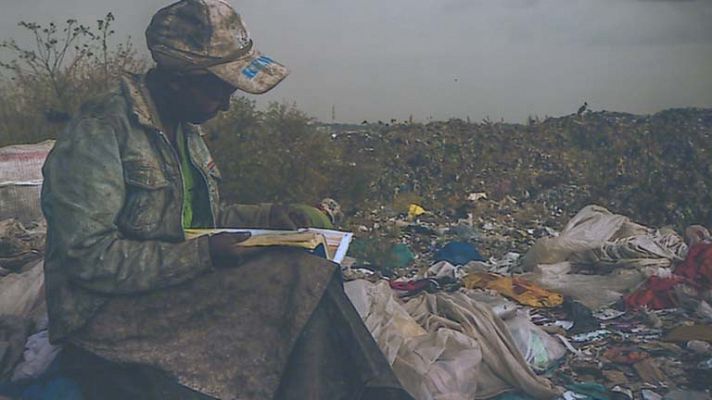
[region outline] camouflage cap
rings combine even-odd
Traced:
[[[241,90],[249,93],[258,94],[269,91],[289,74],[287,68],[257,51],[239,14],[225,0],[181,0],[158,11],[153,17],[146,31],[147,43],[153,58],[160,68],[184,72],[207,70]]]

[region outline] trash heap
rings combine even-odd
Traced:
[[[469,122],[458,119],[421,123],[368,124],[347,126],[329,125],[323,127],[345,151],[344,166],[325,189],[329,195],[340,201],[348,213],[388,204],[407,193],[415,197],[412,202],[463,219],[461,206],[472,194],[486,193],[489,200],[500,202],[513,201],[528,206],[516,209],[523,215],[543,217],[549,226],[563,226],[572,215],[588,204],[600,204],[649,225],[708,223],[712,220],[710,187],[712,155],[708,150],[712,128],[712,109],[683,108],[666,110],[652,115],[638,115],[607,111],[595,111],[557,117],[533,118],[524,124],[486,120]]]
[[[48,141],[36,144],[0,147],[0,400],[20,398],[33,400],[38,399],[59,398],[69,400],[80,399],[78,385],[56,374],[58,368],[56,360],[62,348],[49,343],[47,311],[45,299],[43,260],[46,236],[46,224],[43,218],[40,205],[40,193],[42,185],[41,167],[55,141]]]
[[[26,226],[14,219],[0,220],[0,391],[4,393],[15,392],[18,396],[23,393],[27,383],[31,382],[44,375],[61,350],[59,346],[49,344],[47,312],[44,294],[43,254],[45,242],[46,228],[42,225]]]
[[[685,232],[644,226],[596,205],[585,206],[563,226],[548,226],[535,218],[521,221],[510,216],[527,212],[487,198],[486,193],[472,194],[470,207],[493,210],[459,219],[429,211],[415,203],[396,215],[383,208],[352,222],[357,236],[343,265],[346,291],[407,390],[418,399],[454,398],[459,399],[712,399],[712,235],[702,226],[692,226]]]

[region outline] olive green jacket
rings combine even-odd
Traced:
[[[132,75],[123,78],[119,88],[101,100],[86,106],[58,139],[43,168],[42,208],[48,224],[47,252],[45,258],[45,280],[51,339],[56,342],[82,326],[113,296],[127,295],[154,290],[182,283],[212,269],[207,237],[186,241],[181,223],[183,195],[180,165],[176,152],[160,129],[161,124],[142,76]],[[269,205],[237,205],[221,209],[218,191],[219,173],[197,126],[184,126],[190,160],[200,173],[208,192],[213,225],[237,227],[269,227]]]

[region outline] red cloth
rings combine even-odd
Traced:
[[[685,280],[676,276],[669,278],[663,278],[652,276],[648,280],[644,286],[629,295],[625,297],[626,308],[631,309],[636,309],[644,307],[655,310],[673,308],[677,306],[677,302],[675,298],[673,289],[676,285]]]
[[[708,286],[712,285],[712,243],[699,243],[691,247],[684,262],[675,269],[674,274],[682,276],[701,285]]]
[[[701,290],[712,289],[712,243],[699,243],[690,248],[684,262],[675,269],[671,278],[650,277],[644,286],[624,298],[627,309],[636,309],[644,307],[654,310],[664,309],[677,307],[678,303],[673,288],[681,282]]]

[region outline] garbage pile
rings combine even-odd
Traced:
[[[23,388],[25,382],[30,382],[43,375],[59,353],[60,347],[49,344],[47,313],[44,292],[43,254],[46,230],[42,224],[26,228],[19,220],[9,219],[0,221],[0,379],[0,390],[4,393],[10,387]]]
[[[370,222],[366,218],[353,222],[357,237],[343,266],[346,291],[405,387],[418,399],[452,398],[457,399],[711,399],[712,375],[712,235],[702,226],[693,226],[681,233],[667,227],[650,228],[596,205],[585,206],[561,228],[534,222],[505,225],[501,214],[484,213],[459,219],[412,204],[396,216],[384,208],[370,212]],[[473,201],[502,204],[482,194],[473,195]],[[506,213],[521,212],[515,204]]]
[[[366,124],[347,127],[328,126],[335,142],[347,150],[345,165],[337,180],[329,183],[328,189],[349,210],[355,211],[390,204],[392,200],[406,193],[418,197],[417,204],[463,219],[461,205],[474,194],[486,193],[489,200],[499,202],[510,209],[513,201],[524,207],[515,207],[524,220],[540,219],[546,226],[564,225],[573,214],[588,204],[599,204],[656,227],[674,223],[679,230],[688,224],[712,221],[710,189],[712,154],[708,151],[712,121],[712,109],[685,108],[665,110],[649,116],[606,111],[595,111],[558,117],[532,118],[526,125],[487,120],[476,122],[456,119],[424,123]],[[355,201],[359,195],[375,203],[370,206]],[[474,210],[475,216],[481,215],[480,210]],[[478,206],[490,206],[489,201]]]
[[[0,399],[11,398],[34,399],[58,398],[75,399],[70,393],[79,393],[75,384],[52,373],[57,367],[55,362],[62,348],[49,343],[47,312],[45,298],[43,260],[46,236],[46,225],[40,208],[40,193],[42,185],[41,167],[55,141],[46,141],[38,144],[7,146],[0,149]]]
[[[648,167],[687,175],[673,180],[683,186],[710,173],[707,165],[687,171],[672,168],[680,154],[703,163],[707,160],[692,143],[708,138],[711,110],[672,110],[646,117],[604,112],[534,122],[524,132],[521,125],[485,122],[475,126],[460,121],[414,126],[391,126],[384,136],[336,138],[369,155],[391,160],[371,190],[389,193],[387,205],[353,212],[345,227],[356,235],[343,266],[345,290],[405,388],[418,399],[493,399],[502,400],[557,399],[653,400],[712,399],[712,234],[703,226],[651,228],[589,202],[607,195],[606,207],[635,212],[636,221],[685,221],[693,204],[709,204],[709,191],[701,187],[693,193],[671,187],[662,198],[650,196],[667,180],[647,179],[648,186],[638,185],[633,177]],[[0,212],[9,210],[17,219],[0,216],[0,393],[20,397],[41,385],[78,394],[78,390],[50,373],[61,349],[48,343],[42,260],[45,232],[38,203],[40,166],[51,144],[6,148],[0,157],[13,165],[29,165],[0,178]],[[664,128],[674,126],[691,133],[690,141],[678,141]],[[476,157],[465,158],[462,149],[477,148]],[[638,136],[615,135],[623,126]],[[594,174],[603,170],[617,172],[611,177]],[[593,159],[601,162],[600,170],[589,164]],[[476,134],[458,135],[473,128]],[[581,176],[587,167],[594,175]],[[625,155],[623,151],[650,153]],[[447,132],[458,132],[457,141]],[[3,198],[15,208],[6,208]]]

